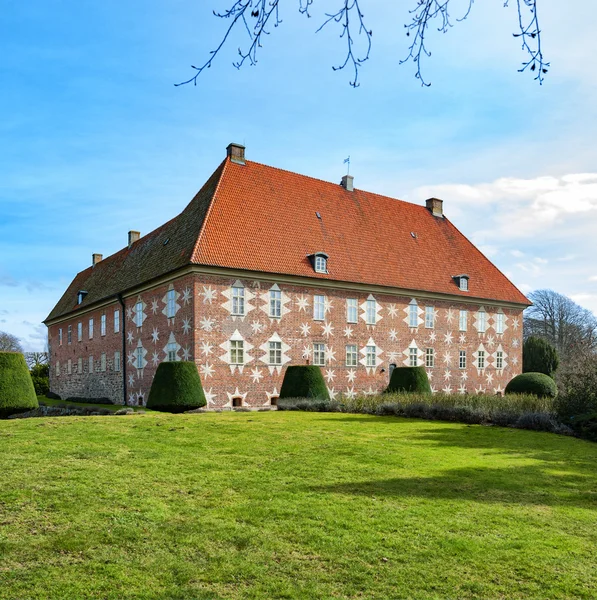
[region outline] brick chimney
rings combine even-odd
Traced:
[[[436,198],[430,198],[426,200],[426,208],[431,212],[433,216],[444,218],[443,209],[443,200]]]
[[[231,162],[238,164],[245,165],[245,146],[238,144],[234,143],[230,143],[227,147],[227,156]]]
[[[354,182],[354,177],[350,175],[344,175],[342,178],[341,185],[344,189],[351,192],[354,191],[353,180]]]
[[[141,232],[132,230],[128,232],[128,247],[130,248],[133,244],[134,243],[140,239],[140,233]]]
[[[92,255],[92,266],[94,266],[103,260],[103,255],[101,254],[95,253],[93,254]]]

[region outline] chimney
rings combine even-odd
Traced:
[[[234,143],[230,143],[227,147],[227,156],[231,162],[242,165],[245,165],[245,146],[238,144]]]
[[[103,255],[101,254],[95,253],[93,254],[92,255],[92,266],[94,266],[103,260]]]
[[[132,230],[128,232],[128,247],[130,248],[133,244],[134,243],[140,239],[140,233],[141,232]]]
[[[443,209],[443,200],[436,198],[430,198],[426,200],[426,208],[431,212],[433,216],[444,218]]]
[[[341,186],[346,190],[352,192],[354,189],[353,183],[354,179],[354,177],[350,175],[345,175],[342,177]]]

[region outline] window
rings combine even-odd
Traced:
[[[435,357],[433,348],[427,348],[425,354],[425,366],[428,368],[433,368],[434,366],[434,359]]]
[[[143,303],[141,302],[137,302],[135,308],[135,324],[137,327],[141,327],[143,323]]]
[[[479,349],[478,354],[478,368],[480,369],[484,369],[485,367],[485,351]]]
[[[358,314],[357,299],[351,299],[346,299],[346,318],[348,323],[357,323],[358,319]]]
[[[269,343],[269,365],[282,365],[282,353],[281,342],[274,341]]]
[[[459,353],[459,368],[462,369],[466,369],[466,351],[464,350],[460,350]]]
[[[80,356],[78,359],[77,371],[79,375],[83,373],[83,360]]]
[[[56,376],[60,376],[60,363],[58,360],[56,363],[56,368],[55,366],[56,372]]]
[[[316,320],[325,320],[325,296],[321,295],[314,295],[314,311],[313,318]]]
[[[275,318],[281,318],[281,309],[282,305],[281,300],[281,290],[270,290],[270,312],[269,316]]]
[[[70,345],[72,342],[72,325],[68,325],[67,332],[67,343]]]
[[[72,363],[71,359],[68,359],[67,364],[67,374],[70,375],[72,374]]]
[[[94,372],[94,361],[93,356],[89,356],[89,362],[88,360],[89,366],[89,372],[90,374]]]
[[[367,346],[366,347],[366,366],[369,367],[375,367],[376,365],[376,346],[369,345]]]
[[[102,314],[100,318],[100,335],[105,337],[106,333],[106,315]]]
[[[485,332],[487,327],[486,322],[486,314],[484,310],[480,310],[477,314],[478,326],[478,332],[483,333]]]
[[[346,345],[346,366],[351,367],[356,367],[358,363],[357,361],[358,357],[357,350],[357,345]]]
[[[468,291],[468,278],[466,277],[460,277],[459,282],[459,287],[461,291]]]
[[[142,347],[138,347],[136,348],[135,357],[135,366],[138,370],[143,368],[143,349]]]
[[[79,342],[83,341],[82,340],[83,334],[83,326],[82,322],[79,322],[77,326],[77,337]]]
[[[366,299],[366,323],[369,324],[375,324],[377,315],[376,312],[376,301],[373,299]]]
[[[170,362],[176,362],[177,360],[177,344],[174,342],[169,342],[167,345],[167,360]]]
[[[235,407],[242,407],[242,397],[233,397],[232,400],[232,406]]]
[[[414,367],[418,366],[417,365],[418,359],[418,353],[417,348],[409,348],[409,366]]]
[[[100,370],[103,372],[107,371],[106,370],[106,354],[104,353],[102,353],[100,359]]]
[[[232,340],[230,343],[230,350],[231,364],[244,364],[244,342],[241,340]]]
[[[321,255],[316,255],[315,258],[315,271],[319,273],[327,273],[327,260],[325,256]]]
[[[120,353],[121,352],[117,351],[114,354],[114,371],[118,373],[121,369],[121,362]]]
[[[118,309],[114,310],[114,333],[119,333],[120,327],[120,312]]]
[[[62,328],[59,328],[58,332],[59,346],[61,346],[63,341],[63,333]]]
[[[245,314],[245,289],[242,287],[232,286],[232,314],[241,316]]]
[[[425,307],[425,327],[428,328],[434,328],[435,322],[435,311],[434,307],[430,306],[426,306],[428,307]]]
[[[325,366],[325,345],[322,343],[314,343],[313,346],[313,364],[320,366]]]
[[[497,313],[496,318],[496,333],[498,334],[502,334],[504,333],[504,329],[505,317],[504,313]]]
[[[167,318],[173,318],[175,315],[176,309],[175,305],[176,301],[175,292],[174,288],[167,291],[167,307],[166,305],[167,312]]]
[[[414,304],[410,304],[409,307],[409,327],[414,328],[418,327],[418,307],[416,303]]]
[[[468,311],[466,310],[460,310],[459,315],[459,330],[462,331],[467,331]]]
[[[497,351],[496,354],[496,369],[503,369],[503,352],[501,351]]]
[[[88,331],[89,339],[92,339],[93,337],[93,333],[94,325],[93,318],[90,318],[88,324]]]

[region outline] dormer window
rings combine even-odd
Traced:
[[[81,304],[86,296],[88,292],[87,291],[79,290],[77,296],[77,304]]]
[[[464,274],[462,275],[454,276],[454,279],[456,283],[461,291],[469,291],[469,276]]]
[[[324,274],[328,272],[327,267],[328,255],[323,252],[317,252],[309,256],[313,267],[316,273],[324,273]]]

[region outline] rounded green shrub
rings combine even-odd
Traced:
[[[531,394],[540,397],[556,398],[557,394],[557,387],[555,381],[546,374],[537,372],[530,372],[521,374],[513,378],[507,385],[505,389],[505,394]]]
[[[177,413],[200,408],[206,405],[206,401],[197,367],[194,362],[182,361],[184,362],[163,362],[157,368],[148,397],[147,407],[154,410]]]
[[[426,371],[424,367],[395,367],[392,373],[389,384],[386,390],[387,393],[406,392],[431,393],[431,389]]]
[[[38,403],[33,383],[23,355],[19,353],[11,352],[0,352],[0,419],[10,415],[31,410],[38,408]]]
[[[559,365],[559,359],[556,349],[547,341],[542,338],[535,336],[531,336],[524,342],[523,349],[523,373],[533,373],[538,372],[553,377]]]
[[[311,365],[297,365],[287,367],[281,388],[280,394],[279,398],[313,398],[323,400],[329,400],[329,393],[319,366]]]

